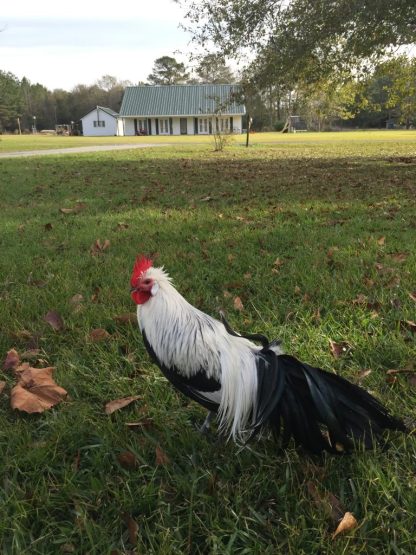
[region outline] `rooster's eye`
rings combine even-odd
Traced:
[[[150,284],[151,282],[151,280],[149,279],[145,279],[143,283],[146,285]]]

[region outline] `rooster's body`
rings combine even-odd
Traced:
[[[276,342],[269,343],[265,337],[260,335],[243,336],[233,331],[225,321],[221,322],[200,311],[188,303],[173,286],[169,277],[161,268],[153,268],[151,261],[138,257],[131,280],[133,300],[138,304],[138,319],[146,348],[167,379],[181,392],[217,415],[220,431],[236,439],[246,439],[265,427],[270,427],[277,436],[283,428],[283,445],[293,436],[295,442],[318,454],[324,450],[335,452],[341,446],[348,451],[356,440],[363,442],[366,447],[370,447],[374,436],[378,436],[384,429],[405,430],[403,423],[389,414],[382,404],[361,388],[334,374],[303,364],[293,357],[284,354]],[[262,346],[255,344],[252,339],[262,342]]]

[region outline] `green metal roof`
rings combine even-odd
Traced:
[[[127,87],[125,90],[119,115],[122,117],[131,116],[195,116],[215,113],[219,104],[226,103],[226,107],[221,112],[222,114],[245,115],[245,106],[232,100],[233,94],[240,92],[240,86],[228,84],[216,85],[202,84],[204,85],[180,85],[158,86],[139,86]]]

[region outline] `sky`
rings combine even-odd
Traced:
[[[189,34],[178,27],[183,20],[183,10],[171,0],[100,0],[65,0],[13,0],[2,3],[0,14],[0,70],[11,72],[19,78],[26,77],[33,83],[39,83],[51,90],[58,88],[70,90],[78,84],[90,85],[104,75],[111,75],[120,80],[130,80],[133,84],[146,80],[156,58],[167,54],[186,63],[186,54],[191,50]]]

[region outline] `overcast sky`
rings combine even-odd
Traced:
[[[103,75],[112,75],[121,80],[129,80],[134,83],[146,79],[151,70],[155,59],[164,55],[174,56],[181,62],[187,59],[176,51],[189,52],[190,36],[178,27],[182,19],[183,11],[171,0],[120,0],[110,2],[106,0],[68,0],[64,2],[57,0],[13,0],[2,3],[0,15],[0,70],[13,72],[20,80],[24,75],[33,83],[38,82],[50,89],[61,88],[70,90],[77,84],[92,84]]]

